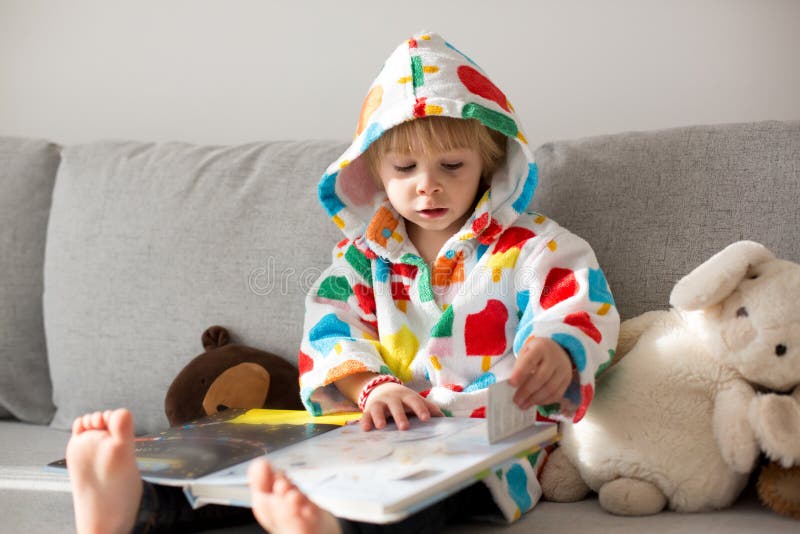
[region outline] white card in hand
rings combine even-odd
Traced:
[[[535,424],[537,411],[535,406],[523,411],[512,401],[516,389],[509,385],[507,380],[493,384],[489,386],[488,395],[487,411],[486,415],[489,443],[494,443],[499,441]]]

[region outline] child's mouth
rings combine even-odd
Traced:
[[[417,212],[422,216],[426,218],[438,218],[446,214],[448,210],[447,208],[433,208],[420,210]]]

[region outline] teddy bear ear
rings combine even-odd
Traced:
[[[230,340],[230,336],[228,332],[224,327],[215,325],[210,327],[202,334],[201,339],[202,347],[203,345],[205,351],[209,351],[227,344]]]
[[[752,241],[739,241],[728,246],[697,267],[682,279],[677,282],[670,295],[670,304],[677,308],[685,310],[697,310],[706,308],[722,301],[736,289],[747,273],[748,269],[753,266],[774,259],[774,255],[764,246]]]

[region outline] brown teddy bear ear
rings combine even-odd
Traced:
[[[224,327],[215,325],[210,327],[202,334],[201,342],[206,352],[225,345],[231,340],[228,331]]]

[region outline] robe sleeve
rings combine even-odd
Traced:
[[[518,295],[518,308],[523,312],[515,335],[513,348],[515,356],[530,336],[550,338],[561,346],[570,356],[573,364],[573,379],[560,403],[538,407],[541,415],[559,420],[577,422],[582,418],[594,396],[595,378],[610,362],[613,357],[619,331],[619,316],[605,277],[590,246],[583,239],[561,228],[544,246],[532,246],[525,256],[517,279],[524,289]]]
[[[343,395],[333,383],[349,375],[368,371],[383,374],[392,374],[382,358],[379,348],[372,277],[372,259],[361,249],[348,240],[343,240],[334,248],[332,264],[325,270],[307,294],[303,333],[298,359],[302,403],[311,414],[316,415],[345,411],[358,411],[357,406]]]

